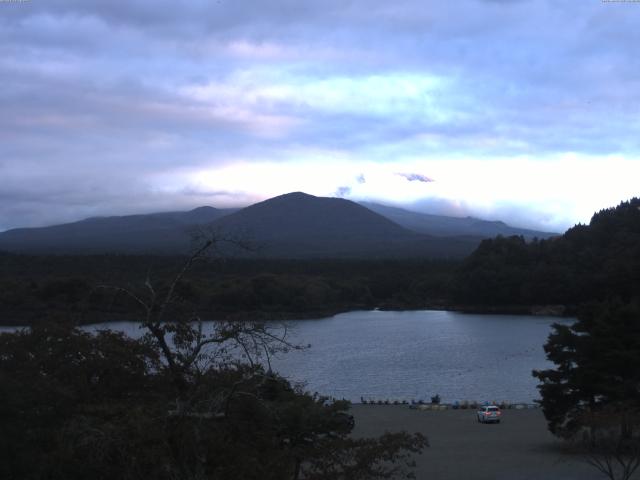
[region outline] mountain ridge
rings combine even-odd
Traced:
[[[253,240],[262,247],[258,254],[275,257],[398,257],[417,256],[440,257],[461,257],[471,252],[485,236],[479,235],[471,228],[449,229],[448,233],[441,228],[428,233],[424,219],[437,218],[441,221],[460,222],[458,218],[433,216],[375,204],[363,205],[346,199],[330,197],[318,197],[301,192],[291,192],[239,209],[218,209],[207,205],[190,210],[119,216],[93,217],[75,222],[46,227],[13,229],[0,234],[0,248],[8,251],[30,253],[137,253],[170,254],[188,251],[190,241],[189,230],[202,227]],[[417,227],[405,219],[422,220]],[[374,208],[386,210],[387,215],[376,212]]]
[[[457,217],[429,214],[372,202],[358,202],[363,206],[392,220],[404,227],[420,233],[425,233],[436,236],[476,235],[485,238],[490,238],[498,235],[507,236],[519,235],[528,240],[535,238],[546,238],[557,236],[558,233],[513,227],[500,220],[485,220],[470,216],[464,217]]]

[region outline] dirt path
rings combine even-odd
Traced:
[[[562,453],[559,442],[548,432],[542,412],[537,409],[504,411],[501,424],[477,424],[474,410],[421,411],[410,409],[406,406],[386,406],[354,405],[351,410],[356,420],[355,434],[365,436],[379,435],[385,431],[405,430],[409,432],[420,432],[427,436],[431,446],[417,459],[416,477],[420,480],[448,480],[457,479],[466,480],[603,480],[603,476],[577,456]]]

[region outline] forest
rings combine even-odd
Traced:
[[[218,319],[233,316],[267,320],[276,319],[320,317],[347,310],[381,308],[406,309],[441,306],[447,303],[449,285],[457,262],[437,260],[310,260],[238,259],[210,259],[195,266],[188,278],[181,281],[177,288],[183,299],[195,305],[203,318]],[[148,278],[161,283],[169,281],[176,268],[184,261],[184,257],[110,255],[74,256],[40,256],[1,254],[0,259],[0,325],[30,324],[48,315],[71,316],[77,323],[129,319],[135,310],[135,304],[100,287],[133,285],[144,282]]]
[[[576,313],[580,304],[616,297],[626,302],[639,295],[640,289],[640,199],[634,198],[615,207],[596,212],[588,225],[578,224],[567,231],[564,235],[548,239],[525,242],[521,236],[501,237],[485,240],[478,247],[457,269],[451,285],[451,296],[454,303],[462,305],[494,306],[549,305],[559,304],[568,307],[569,312]]]

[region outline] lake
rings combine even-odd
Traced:
[[[537,380],[531,376],[531,370],[551,367],[542,350],[554,322],[569,324],[574,320],[540,316],[463,314],[455,312],[426,310],[422,311],[358,311],[340,314],[328,318],[287,322],[290,340],[299,344],[312,344],[304,351],[294,351],[273,360],[273,368],[294,382],[304,382],[309,391],[354,401],[375,399],[428,400],[432,395],[439,394],[444,402],[468,400],[489,401],[531,402],[539,397],[536,387]],[[112,328],[136,337],[140,335],[138,324],[131,322],[96,324],[89,328]]]
[[[554,322],[570,324],[573,320],[532,316],[463,314],[445,311],[407,311],[403,312],[370,311],[346,313],[320,320],[298,321],[291,336],[300,343],[311,342],[311,349],[291,353],[275,362],[276,369],[293,380],[307,381],[308,390],[357,401],[362,397],[366,399],[427,399],[438,393],[445,403],[463,400],[529,402],[540,397],[536,388],[537,380],[530,375],[533,369],[549,368],[553,365],[546,360],[543,346]]]

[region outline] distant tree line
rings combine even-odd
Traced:
[[[377,308],[413,309],[449,303],[449,284],[457,263],[453,261],[416,260],[295,260],[229,259],[195,266],[189,278],[181,281],[177,288],[182,297],[196,306],[204,318],[212,319],[246,315],[256,318],[298,318],[328,315],[339,311]],[[95,287],[104,283],[125,285],[142,281],[148,273],[160,283],[169,281],[174,270],[185,257],[110,255],[82,256],[39,256],[0,254],[0,324],[32,323],[44,314],[58,313],[81,323],[115,319],[128,319],[137,306],[124,296],[109,295]]]

